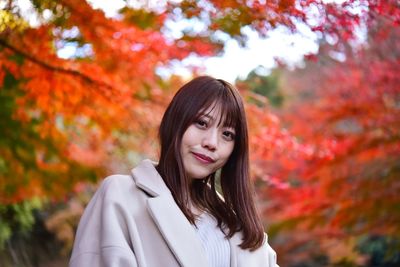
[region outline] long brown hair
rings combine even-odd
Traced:
[[[157,169],[171,192],[177,204],[190,222],[195,225],[195,217],[190,208],[191,202],[196,206],[211,213],[218,220],[218,226],[226,233],[228,237],[232,237],[236,232],[241,231],[243,235],[243,241],[240,246],[244,249],[252,250],[261,246],[264,240],[264,230],[253,199],[254,191],[249,178],[249,165],[248,134],[246,117],[241,96],[235,87],[223,80],[205,76],[200,76],[187,83],[179,89],[164,113],[159,130],[159,136],[161,147],[160,159]],[[213,173],[204,179],[190,181],[185,173],[180,151],[182,137],[187,128],[199,118],[201,112],[218,104],[221,108],[221,123],[225,126],[235,128],[235,143],[233,151],[220,173],[220,179],[223,201],[218,195],[216,188],[216,174]]]

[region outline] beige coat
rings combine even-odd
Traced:
[[[173,267],[177,266],[192,267],[208,267],[207,261],[202,246],[193,227],[186,218],[175,202],[169,190],[156,170],[150,160],[145,160],[132,170],[132,175],[113,175],[106,178],[88,205],[79,224],[69,267],[98,267],[102,266],[117,267]],[[243,250],[237,245],[241,243],[240,233],[236,233],[229,241],[231,249],[230,267],[276,267],[276,255],[267,242],[260,248],[253,252]]]

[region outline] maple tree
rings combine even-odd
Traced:
[[[396,258],[400,233],[398,226],[400,222],[399,211],[400,142],[399,105],[400,28],[395,19],[384,16],[374,18],[369,24],[367,42],[360,47],[345,47],[341,51],[344,60],[336,60],[329,44],[321,44],[317,62],[308,62],[305,68],[292,71],[286,71],[284,75],[287,99],[291,99],[280,117],[282,125],[287,125],[294,144],[286,154],[278,158],[273,145],[256,149],[262,171],[259,178],[273,177],[267,181],[274,186],[266,188],[264,193],[267,197],[265,211],[266,221],[275,222],[271,229],[272,233],[278,230],[281,244],[277,241],[277,246],[285,266],[308,260],[314,256],[315,265],[325,265],[330,262],[366,265],[370,259],[360,254],[364,250],[359,247],[363,236],[380,237],[384,240],[394,240],[391,247],[380,253],[386,253],[388,264]],[[317,258],[325,254],[328,258]],[[268,133],[262,138],[270,138]]]

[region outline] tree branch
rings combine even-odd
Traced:
[[[107,83],[95,80],[87,75],[80,72],[76,70],[61,68],[63,67],[54,66],[46,62],[42,61],[35,57],[15,47],[10,44],[5,40],[0,38],[0,45],[22,56],[32,62],[46,69],[57,72],[78,77],[84,81],[91,84],[96,84],[102,87],[112,90],[116,89],[115,88]]]

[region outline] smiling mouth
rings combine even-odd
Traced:
[[[198,159],[200,162],[209,164],[210,163],[214,163],[215,161],[215,160],[205,155],[193,152],[192,153],[196,159]]]

